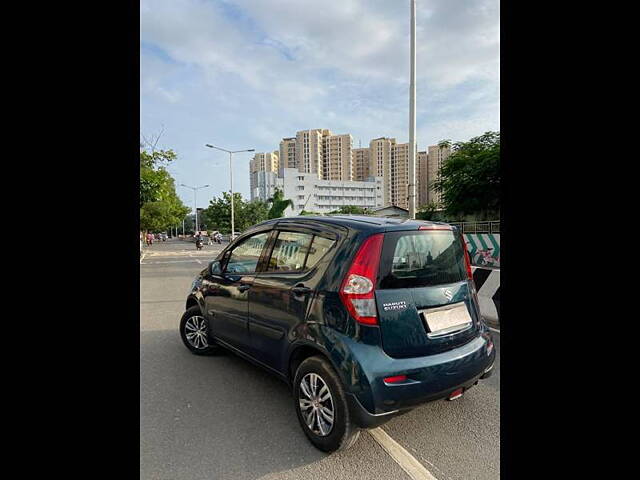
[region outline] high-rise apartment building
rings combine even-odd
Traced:
[[[298,168],[296,161],[296,137],[291,137],[287,138],[283,138],[280,143],[279,150],[279,168]]]
[[[391,204],[390,192],[391,188],[390,173],[391,152],[392,146],[395,142],[395,139],[384,137],[370,140],[369,167],[369,172],[371,176],[375,176],[383,178],[383,195],[384,205]]]
[[[263,153],[256,153],[250,163],[250,200],[259,199],[265,201],[274,194],[276,183],[276,179],[278,175],[279,157],[278,151]]]
[[[371,176],[369,169],[370,169],[370,148],[357,148],[352,150],[353,164],[353,180],[358,181],[364,181]]]
[[[322,179],[328,180],[353,181],[353,165],[352,150],[353,140],[351,134],[343,134],[337,135],[329,134],[323,136],[322,164],[323,168]]]
[[[296,132],[296,138],[295,153],[296,163],[298,170],[303,173],[310,173],[317,174],[319,178],[323,178],[323,137],[332,134],[328,129],[312,129]]]
[[[370,175],[374,175],[383,178],[384,188],[384,205],[393,205],[408,209],[408,193],[409,173],[408,166],[409,154],[409,143],[398,144],[394,138],[381,137],[370,141],[369,164]]]
[[[428,151],[417,152],[416,174],[417,184],[416,192],[417,190],[417,208],[422,207],[428,203]]]
[[[333,134],[329,129],[311,129],[297,132],[295,137],[288,137],[281,140],[278,151],[256,154],[251,162],[250,169],[251,199],[259,198],[265,201],[272,196],[277,182],[282,182],[285,168],[288,172],[289,178],[295,170],[307,181],[314,179],[332,182],[362,182],[377,181],[375,205],[394,205],[408,210],[409,158],[409,143],[398,144],[395,138],[382,137],[371,140],[368,148],[353,148],[353,137],[349,134]],[[451,153],[450,146],[432,145],[425,151],[417,152],[416,161],[416,203],[419,208],[431,202],[441,204],[441,195],[433,189],[433,183],[437,178],[440,169]],[[360,198],[346,194],[340,196],[340,202],[354,200],[360,202]],[[351,188],[345,185],[346,192]],[[330,208],[327,204],[322,208]]]
[[[432,185],[435,180],[439,178],[439,173],[440,169],[449,157],[451,153],[451,148],[447,145],[439,146],[441,145],[433,145],[428,147],[428,172],[427,179],[428,183],[427,196],[428,203],[434,202],[441,205],[442,199],[441,192],[437,192]]]
[[[399,144],[394,143],[391,147],[390,178],[390,198],[391,204],[403,208],[408,209],[409,204],[408,200],[409,168],[409,143]]]

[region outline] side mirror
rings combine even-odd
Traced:
[[[220,261],[212,261],[209,265],[209,273],[212,275],[218,275],[218,276],[222,274],[222,271]]]

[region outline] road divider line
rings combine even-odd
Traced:
[[[383,430],[380,427],[368,430],[368,432],[373,438],[391,457],[409,476],[413,480],[437,480],[435,476],[428,471],[422,464]]]

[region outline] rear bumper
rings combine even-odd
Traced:
[[[426,357],[399,359],[395,359],[384,355],[374,361],[370,357],[365,364],[360,364],[369,381],[369,388],[360,392],[349,394],[350,410],[356,424],[364,428],[372,428],[382,424],[395,416],[424,403],[446,398],[455,390],[459,388],[467,389],[474,385],[482,378],[486,378],[492,374],[495,357],[495,348],[488,351],[486,338],[480,336],[462,347],[443,353]],[[383,379],[394,375],[405,375],[409,378],[404,382],[386,385]]]

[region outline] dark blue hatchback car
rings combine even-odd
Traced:
[[[179,328],[184,343],[194,354],[212,354],[224,347],[278,375],[292,387],[296,411],[303,430],[312,443],[324,452],[348,448],[356,439],[361,428],[377,427],[396,415],[428,401],[458,398],[469,388],[490,375],[495,356],[491,334],[480,313],[468,254],[460,231],[445,223],[360,216],[303,217],[274,219],[255,226],[227,246],[194,281]]]

